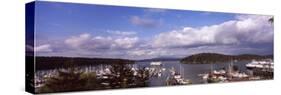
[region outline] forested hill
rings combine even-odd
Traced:
[[[35,63],[36,69],[36,70],[51,69],[64,67],[75,66],[85,66],[101,64],[130,64],[135,62],[131,60],[122,59],[118,59],[102,58],[90,58],[68,57],[36,57]],[[29,58],[27,59],[31,59],[33,58]]]
[[[195,64],[204,64],[213,63],[224,62],[238,60],[236,61],[249,60],[253,60],[253,59],[257,60],[268,59],[268,58],[273,59],[273,55],[269,55],[265,56],[249,54],[237,55],[227,55],[215,53],[199,53],[201,54],[196,54],[186,57],[181,60],[182,63]]]

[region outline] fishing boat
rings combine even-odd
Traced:
[[[227,77],[224,75],[226,75],[225,71],[222,70],[219,72],[215,70],[216,71],[212,71],[206,74],[201,74],[197,75],[202,77],[202,78],[205,82],[206,83],[211,83],[226,82],[227,81]]]
[[[219,70],[214,70],[213,65],[213,63],[210,68],[211,68],[210,72],[203,74],[199,74],[198,76],[202,77],[202,78],[205,84],[206,83],[215,83],[222,82],[226,81],[226,77],[224,76],[226,73],[227,72],[223,69]]]

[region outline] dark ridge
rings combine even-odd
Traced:
[[[181,58],[181,63],[194,64],[203,64],[214,63],[225,62],[237,60],[237,61],[241,61],[254,60],[252,59],[258,60],[269,59],[273,59],[273,55],[264,55],[266,56],[259,55],[249,54],[233,55],[227,55],[215,53],[199,53],[201,54],[196,54],[186,57],[182,59]]]
[[[90,58],[72,57],[35,57],[35,64],[36,70],[45,70],[49,69],[62,68],[74,66],[88,66],[102,64],[131,64],[135,62],[135,61],[124,59],[120,59],[102,58]],[[31,55],[30,57],[32,57]]]
[[[147,59],[137,60],[137,62],[143,62],[156,61],[176,61],[181,59],[182,58],[178,58],[164,57],[158,57],[160,58],[155,58]]]

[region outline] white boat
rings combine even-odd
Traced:
[[[213,73],[214,74],[218,75],[222,75],[226,74],[226,71],[224,70],[214,70]]]
[[[262,69],[269,69],[273,70],[274,69],[274,65],[272,60],[265,60],[261,61],[251,60],[253,61],[247,64],[246,65],[247,68],[251,69],[255,68]]]
[[[170,85],[182,85],[191,84],[191,81],[187,79],[184,78],[184,68],[183,70],[180,64],[180,71],[178,75],[173,67],[172,68],[171,70],[170,68],[171,76],[173,77],[170,78],[169,76],[167,79],[167,84]],[[175,81],[172,81],[173,80]]]
[[[160,62],[151,62],[150,65],[157,66],[159,66],[163,64],[159,61]]]
[[[250,77],[245,73],[233,73],[232,76],[238,78],[245,78]]]
[[[162,73],[160,71],[157,75],[159,76],[157,77],[161,77],[162,75]]]

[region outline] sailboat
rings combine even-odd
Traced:
[[[169,76],[168,75],[167,81],[167,85],[182,85],[191,84],[191,81],[187,79],[184,78],[184,69],[182,69],[181,63],[180,65],[180,69],[179,73],[176,73],[175,69],[172,67],[171,71],[170,69],[171,73],[171,77]]]
[[[227,79],[223,76],[221,76],[225,74],[225,71],[223,70],[218,71],[214,70],[213,66],[213,62],[211,66],[211,71],[209,73],[205,74],[200,74],[200,75],[205,82],[208,83],[214,83],[223,82],[223,81]]]
[[[183,85],[190,84],[191,84],[191,81],[187,79],[185,79],[184,74],[184,69],[182,69],[181,63],[180,65],[180,71],[181,79],[179,79],[179,84]]]

